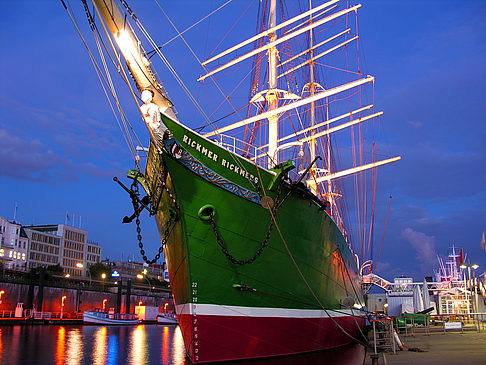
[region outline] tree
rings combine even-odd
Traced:
[[[55,265],[51,265],[46,268],[47,273],[51,275],[63,276],[63,268],[59,265],[61,264],[57,264]]]
[[[100,280],[101,278],[101,274],[104,273],[106,274],[106,277],[110,277],[110,275],[111,269],[107,266],[99,262],[89,266],[88,269],[90,273],[93,280]]]

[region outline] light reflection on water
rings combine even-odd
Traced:
[[[80,328],[75,328],[68,331],[67,333],[65,361],[65,364],[72,365],[77,365],[81,364],[83,359],[84,349],[82,335]]]
[[[95,335],[93,353],[93,365],[106,365],[107,345],[107,327],[101,327],[96,330]]]
[[[57,342],[55,360],[56,358],[56,365],[60,365],[64,364],[64,358],[66,350],[65,333],[66,332],[65,328],[61,326],[58,330],[57,335]]]
[[[67,326],[26,326],[0,326],[0,364],[5,365],[15,364],[76,365],[86,364],[105,365],[128,364],[134,365],[151,364],[174,365],[188,365],[191,363],[186,359],[182,335],[179,327],[173,326],[151,325],[140,325],[132,327],[120,326],[81,326],[77,325]],[[305,354],[297,356],[255,360],[248,362],[238,362],[238,365],[250,364],[257,365],[318,364],[344,364],[348,365],[363,364],[364,349],[357,345],[351,345],[344,348],[318,353]]]
[[[146,363],[148,356],[147,352],[148,348],[148,344],[146,342],[145,325],[138,325],[133,332],[133,336],[130,337],[130,343],[128,359],[128,364],[133,365],[141,365]]]
[[[150,364],[177,365],[189,365],[185,358],[185,352],[180,329],[175,326],[149,325],[128,326],[82,326],[78,325],[54,326],[38,326],[0,326],[0,364],[5,365],[9,364],[82,365],[87,364],[104,365],[127,364],[135,365]]]

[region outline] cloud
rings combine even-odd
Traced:
[[[401,237],[410,243],[416,251],[416,257],[421,263],[421,267],[424,269],[429,269],[435,265],[436,261],[435,240],[435,236],[428,236],[421,232],[415,231],[411,228],[407,228],[401,232]]]
[[[3,129],[0,129],[0,176],[36,182],[45,182],[53,180],[53,173],[66,162],[58,155],[53,151],[45,146],[42,142],[36,139],[24,139],[18,136],[14,135]]]

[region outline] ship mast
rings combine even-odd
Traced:
[[[310,113],[311,121],[310,119],[311,134],[311,138],[309,142],[310,156],[310,161],[314,161],[316,156],[316,146],[317,142],[314,137],[315,133],[315,101],[312,101],[310,105],[311,105]],[[309,63],[310,75],[310,83],[309,88],[311,97],[313,97],[315,93],[314,70],[314,66],[313,57],[314,53],[313,48],[313,30],[312,27],[309,31],[309,44],[310,54],[309,52],[311,62]],[[311,191],[315,194],[317,193],[317,186],[311,183],[310,187]],[[311,171],[311,176],[315,176],[316,170],[314,166]],[[309,0],[309,9],[312,10],[312,0]],[[313,15],[312,14],[308,16],[311,24]]]
[[[269,89],[268,90],[265,97],[268,105],[268,111],[272,113],[268,117],[268,167],[270,168],[278,164],[277,148],[278,132],[278,124],[279,114],[271,112],[278,108],[278,95],[276,91],[277,85],[277,56],[278,52],[275,45],[274,45],[268,49],[268,67],[269,71],[268,84]],[[270,30],[276,26],[276,0],[271,0],[268,27]],[[269,34],[269,43],[274,43],[277,39],[276,31]]]
[[[153,102],[160,108],[166,108],[166,112],[176,119],[175,114],[172,109],[172,104],[163,91],[162,86],[157,80],[148,60],[142,51],[139,44],[127,23],[126,18],[120,11],[113,0],[92,0],[95,9],[98,15],[104,22],[102,24],[105,32],[109,32],[116,42],[125,60],[134,81],[139,91],[150,90],[154,93]]]

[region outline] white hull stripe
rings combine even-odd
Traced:
[[[354,309],[343,309],[338,311],[330,310],[319,310],[303,309],[281,308],[255,307],[232,306],[209,304],[187,303],[176,306],[176,313],[179,315],[183,314],[198,315],[225,316],[263,317],[272,318],[320,318],[356,316],[365,316],[364,312]]]

